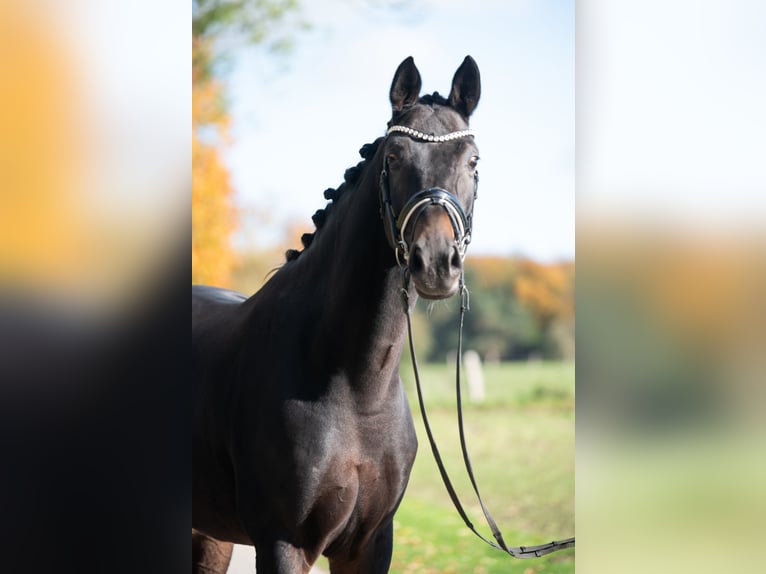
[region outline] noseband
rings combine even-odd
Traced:
[[[467,247],[471,240],[472,222],[472,215],[467,216],[456,196],[443,188],[433,187],[419,191],[409,198],[397,216],[393,208],[388,180],[388,160],[386,157],[380,177],[380,197],[381,215],[386,222],[389,230],[388,240],[394,250],[397,262],[400,267],[407,267],[410,254],[410,247],[404,238],[407,228],[411,221],[416,221],[422,212],[430,205],[438,205],[445,209],[452,225],[456,247],[462,260],[465,256]],[[399,132],[421,141],[432,143],[442,143],[474,135],[473,130],[467,129],[438,136],[424,133],[406,126],[394,125],[387,130],[386,137],[394,132]],[[478,184],[478,172],[474,172],[474,200],[477,196]]]

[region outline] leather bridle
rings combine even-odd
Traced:
[[[410,224],[414,225],[423,211],[431,205],[438,205],[446,211],[452,225],[456,247],[461,258],[464,259],[467,247],[471,240],[472,222],[472,214],[467,215],[456,196],[441,187],[433,187],[421,190],[411,196],[397,215],[393,206],[388,179],[388,158],[386,158],[380,176],[379,184],[380,190],[380,211],[388,229],[387,238],[395,254],[397,264],[405,269],[409,264],[410,247],[405,238],[406,232]],[[415,139],[432,143],[441,143],[464,137],[473,137],[473,130],[463,130],[439,136],[424,133],[405,126],[394,125],[388,129],[386,136],[398,131]],[[477,196],[478,186],[478,172],[474,171],[474,200]]]

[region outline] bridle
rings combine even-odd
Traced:
[[[575,546],[575,537],[538,545],[513,547],[507,546],[501,532],[482,499],[474,475],[465,440],[461,394],[461,369],[462,339],[464,316],[469,307],[469,293],[461,273],[459,290],[461,299],[456,367],[456,389],[459,438],[466,470],[482,511],[496,541],[492,541],[479,533],[468,517],[447,473],[432,432],[425,406],[413,338],[409,289],[410,277],[408,268],[409,246],[404,238],[407,227],[414,216],[415,222],[421,211],[430,205],[438,205],[444,208],[451,220],[456,245],[462,260],[471,238],[471,216],[467,216],[455,196],[446,190],[436,187],[418,191],[406,203],[397,217],[391,203],[387,175],[388,162],[386,158],[380,178],[380,193],[381,215],[387,223],[389,229],[388,240],[395,252],[397,263],[402,268],[403,282],[401,294],[407,321],[409,343],[420,409],[430,446],[446,489],[457,511],[469,529],[485,543],[516,558],[533,558]],[[428,142],[439,143],[474,135],[473,130],[463,130],[440,136],[424,133],[405,126],[394,125],[387,130],[387,136],[393,132],[401,132],[415,139]],[[478,172],[474,174],[474,200],[477,196]]]
[[[392,204],[390,189],[388,181],[388,158],[386,158],[380,176],[380,207],[381,215],[388,228],[387,238],[395,254],[397,264],[404,269],[408,266],[410,254],[410,247],[405,238],[406,230],[410,224],[416,222],[421,213],[430,205],[440,205],[446,212],[452,225],[456,247],[461,258],[464,259],[467,247],[471,240],[472,222],[472,215],[466,215],[465,211],[455,195],[440,187],[433,187],[421,190],[411,196],[397,215]],[[402,133],[414,139],[431,143],[442,143],[465,137],[474,137],[474,130],[466,129],[442,135],[427,134],[406,126],[394,125],[387,130],[386,136],[396,132]],[[474,200],[477,196],[478,186],[478,172],[474,171]]]

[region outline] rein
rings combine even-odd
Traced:
[[[469,293],[461,274],[459,291],[461,299],[458,343],[456,365],[456,396],[460,444],[467,473],[486,520],[496,541],[495,543],[479,533],[468,517],[460,501],[444,466],[439,450],[432,432],[425,405],[414,343],[409,298],[409,276],[406,269],[403,274],[402,300],[407,320],[409,344],[416,384],[419,405],[429,443],[444,484],[454,506],[468,528],[479,538],[487,544],[516,558],[534,558],[575,546],[575,537],[539,545],[512,547],[508,547],[504,540],[501,532],[483,501],[474,476],[465,438],[461,392],[461,362],[464,315],[469,308]]]
[[[461,361],[464,314],[469,308],[469,293],[461,273],[459,289],[461,299],[456,367],[456,397],[460,445],[466,470],[486,521],[492,532],[495,543],[479,533],[468,517],[447,473],[434,437],[426,411],[413,339],[409,292],[410,277],[407,268],[409,257],[409,246],[404,238],[407,227],[411,220],[416,220],[421,211],[430,205],[439,205],[445,209],[452,223],[456,245],[462,260],[471,239],[472,218],[466,214],[455,196],[443,188],[431,188],[419,191],[410,198],[397,216],[392,205],[388,179],[388,161],[386,158],[380,178],[380,201],[381,215],[388,227],[388,238],[403,273],[402,300],[407,320],[408,335],[420,410],[433,455],[447,491],[457,511],[469,529],[485,543],[516,558],[534,558],[575,546],[575,537],[539,545],[512,547],[507,546],[501,532],[483,500],[476,482],[466,444],[463,417],[461,389]],[[394,125],[389,128],[386,135],[397,132],[425,142],[440,143],[474,135],[473,131],[469,129],[438,136],[422,132],[406,126]],[[478,172],[474,173],[474,200],[477,196],[478,184]]]

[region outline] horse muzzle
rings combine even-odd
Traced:
[[[414,285],[420,296],[430,299],[440,299],[450,297],[457,291],[459,280],[462,274],[465,251],[470,238],[467,219],[460,205],[452,194],[440,188],[430,188],[414,195],[403,209],[397,221],[397,227],[400,231],[401,243],[398,247],[402,254],[400,263],[408,269]],[[411,237],[409,244],[404,238]]]

